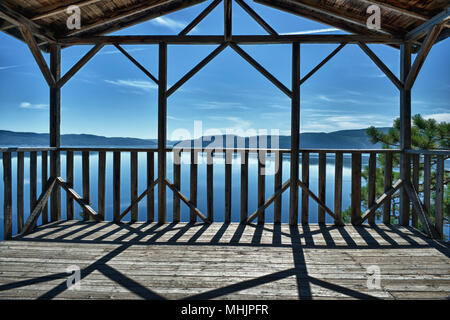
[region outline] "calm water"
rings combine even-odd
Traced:
[[[223,156],[214,156],[214,219],[218,222],[224,221],[225,168]],[[238,222],[240,218],[240,156],[236,155],[233,159],[232,174],[232,222]],[[126,209],[130,204],[130,153],[122,153],[121,160],[121,210]],[[257,209],[257,158],[250,154],[249,161],[249,205],[249,215]],[[113,177],[112,173],[113,153],[107,153],[106,184],[106,220],[113,221]],[[206,157],[199,155],[198,176],[198,208],[206,215],[207,202],[206,197]],[[98,159],[97,153],[92,153],[90,159],[90,194],[92,208],[97,209]],[[342,210],[347,209],[350,205],[351,179],[351,157],[344,157]],[[334,157],[327,157],[326,175],[326,205],[334,209]],[[140,153],[138,157],[138,196],[146,189],[146,153]],[[185,154],[182,159],[181,170],[181,191],[184,195],[189,196],[189,155]],[[82,163],[81,154],[76,153],[74,157],[74,189],[82,196]],[[317,194],[318,186],[318,168],[317,157],[311,154],[310,165],[310,189]],[[16,177],[17,159],[15,156],[12,160],[13,194],[13,232],[15,235],[17,230],[16,211]],[[29,213],[29,159],[26,153],[25,162],[25,185],[24,194],[25,222]],[[283,193],[282,202],[282,222],[289,222],[289,189]],[[318,207],[314,200],[309,200],[309,218],[311,223],[317,222],[317,215]],[[173,199],[172,192],[167,187],[167,221],[172,221]],[[266,198],[270,197],[273,193],[274,175],[266,175]],[[139,221],[145,221],[147,212],[147,202],[144,198],[139,204]],[[290,166],[289,157],[285,157],[282,162],[283,170],[283,182],[289,178]],[[169,180],[173,181],[173,174],[172,155],[168,153],[167,175]],[[189,221],[189,208],[181,201],[181,221]],[[38,155],[38,176],[37,183],[38,197],[43,183],[40,178],[41,166],[41,159]],[[273,222],[273,203],[266,211],[266,222]],[[62,190],[62,218],[66,217],[66,194]],[[62,178],[66,177],[65,166],[66,160],[64,152],[61,157],[62,169]],[[80,219],[81,208],[75,202],[75,218]],[[3,209],[3,184],[0,182],[0,204]],[[3,239],[3,216],[0,216],[0,239]],[[274,167],[274,160],[269,158],[266,167]],[[333,219],[326,214],[326,223],[332,223]],[[367,164],[368,158],[363,156],[362,166]],[[157,172],[157,160],[155,156],[155,176]],[[298,192],[301,206],[301,188]],[[3,179],[3,173],[0,169],[0,178]],[[154,193],[157,200],[157,186]],[[157,209],[155,203],[155,218],[157,215]],[[129,221],[129,214],[123,221]],[[40,217],[38,225],[42,222]]]

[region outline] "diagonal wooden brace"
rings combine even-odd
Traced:
[[[132,208],[138,204],[143,198],[151,192],[158,183],[160,181],[157,179],[143,192],[142,193],[128,208],[124,210],[120,216],[119,221],[120,221],[130,212]]]

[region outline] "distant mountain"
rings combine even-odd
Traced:
[[[381,148],[380,144],[372,144],[366,134],[366,129],[360,130],[345,130],[328,133],[304,133],[300,134],[300,148],[306,148],[337,149],[362,149]],[[67,147],[132,147],[153,148],[157,148],[157,139],[151,139],[128,138],[118,137],[108,137],[84,134],[68,134],[66,135],[61,135],[61,145]],[[289,149],[291,140],[290,136],[279,136],[279,146],[271,142],[271,136],[267,137],[267,143],[264,143],[264,136],[243,138],[235,136],[227,136],[224,135],[216,137],[202,137],[202,141],[198,140],[184,141],[183,144],[194,146],[194,142],[200,143],[204,148],[211,143],[217,142],[216,139],[221,139],[224,146],[242,146],[237,143],[238,139],[243,139],[246,147],[254,147],[255,143],[259,146],[268,148],[275,147],[283,149]],[[29,147],[48,146],[49,138],[49,134],[18,132],[0,130],[0,146],[23,147]],[[168,147],[178,143],[174,141],[168,141]],[[390,128],[380,128],[382,131],[387,132]],[[232,142],[226,144],[227,140]]]

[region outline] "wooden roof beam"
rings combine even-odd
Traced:
[[[450,18],[450,6],[447,7],[447,8],[440,13],[435,16],[416,28],[411,31],[406,35],[405,39],[408,41],[412,41],[416,40],[420,38],[425,34],[432,28],[438,24],[446,23]]]
[[[66,0],[60,1],[58,3],[41,8],[37,10],[37,14],[30,19],[33,21],[35,21],[51,17],[66,12],[67,8],[72,5],[76,5],[80,8],[102,1],[100,0],[81,0],[77,1],[71,0]]]

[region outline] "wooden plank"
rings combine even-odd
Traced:
[[[240,205],[240,221],[241,223],[245,223],[247,222],[248,212],[248,169],[249,153],[246,151],[241,151],[241,186],[240,195],[241,193],[240,200],[241,204]]]
[[[82,152],[82,175],[83,195],[83,199],[86,204],[90,205],[90,153],[85,151],[86,152]],[[86,220],[85,221],[89,219],[89,214],[85,208],[83,211],[84,213],[83,220]]]
[[[49,121],[50,127],[50,147],[55,148],[60,148],[60,133],[61,111],[61,89],[54,86],[50,88],[50,117]],[[50,45],[50,70],[55,81],[59,80],[61,72],[61,47],[58,45]],[[59,221],[61,218],[61,196],[60,189],[57,187],[53,189],[51,197],[50,211],[51,221]],[[50,176],[55,178],[61,176],[61,171],[60,150],[50,152]]]
[[[210,222],[214,222],[214,173],[213,175],[214,167],[214,162],[213,164],[214,156],[212,150],[211,152],[207,152],[207,217]]]
[[[309,221],[309,198],[308,193],[304,190],[302,190],[301,211],[301,220],[302,224],[307,224]],[[309,188],[309,172],[310,154],[307,152],[302,152],[302,181],[304,185],[308,188]]]
[[[24,224],[24,152],[18,152],[17,155],[17,231],[19,235],[22,232]]]
[[[343,180],[342,182],[343,176],[343,153],[337,152],[339,153],[335,153],[335,170],[334,193],[334,212],[336,216],[335,223],[337,225],[342,225],[342,186]]]
[[[138,153],[136,152],[131,152],[130,155],[130,180],[131,202],[133,203],[137,200],[138,196]],[[131,222],[137,222],[138,220],[138,206],[137,204],[131,207]]]
[[[42,183],[41,192],[45,192],[45,186],[44,181],[48,181],[48,152],[46,151],[42,151],[41,154],[41,179]],[[46,202],[46,205],[43,207],[41,215],[42,215],[42,224],[47,224],[49,219],[48,218],[48,206]]]
[[[225,41],[230,41],[232,37],[232,1],[230,0],[223,0],[224,10],[224,37]]]
[[[275,152],[275,171],[276,169],[274,180],[274,192],[276,192],[281,189],[282,185],[282,175],[283,169],[282,171],[283,162],[282,153],[278,152]],[[282,209],[282,195],[281,195],[274,200],[274,223],[281,223]]]
[[[264,152],[258,152],[258,192],[257,190],[258,197],[258,201],[257,203],[259,208],[263,206],[265,202],[265,173],[266,157],[266,153]],[[258,224],[264,224],[265,220],[265,210],[260,210],[258,216]]]
[[[102,151],[101,150],[98,154],[98,209],[98,214],[102,217],[103,221],[105,218],[106,210],[105,212],[106,206],[106,199],[105,195],[106,189],[106,152]]]
[[[393,171],[393,155],[389,153],[384,155],[385,157],[384,178],[384,189],[385,193],[392,187]],[[386,224],[390,224],[391,222],[391,197],[390,197],[384,202],[383,211],[383,223]]]
[[[71,5],[75,5],[81,8],[98,2],[102,0],[80,0],[75,2],[72,0],[61,0],[56,3],[36,9],[37,14],[30,18],[33,21],[41,20],[47,18],[52,17],[59,14],[65,14],[67,9]]]
[[[351,191],[351,216],[352,224],[357,223],[361,217],[361,159],[362,161],[361,153],[352,153],[351,186],[352,184]]]
[[[241,0],[236,0],[236,3],[254,19],[265,31],[272,35],[278,35],[278,34],[266,21],[249,6],[245,1]]]
[[[445,21],[448,20],[450,13],[450,7],[447,7],[447,8],[432,18],[427,20],[426,22],[415,28],[406,35],[405,39],[408,41],[415,40],[419,38],[425,33],[428,31],[430,31],[435,27]]]
[[[114,152],[113,155],[113,218],[115,223],[119,223],[120,221],[120,207],[121,209],[120,202],[120,193],[121,170],[121,153],[119,152]]]
[[[180,151],[175,151],[174,149],[173,154],[174,159],[173,166],[173,177],[174,181],[173,183],[175,187],[179,190],[181,189],[181,156]],[[176,223],[180,222],[180,200],[177,193],[173,193],[173,222]]]
[[[30,174],[29,178],[30,182],[29,188],[30,192],[30,212],[32,211],[36,204],[37,198],[37,152],[30,152],[30,171],[29,169]]]
[[[225,154],[225,195],[224,193],[225,199],[225,215],[224,219],[225,223],[230,223],[231,221],[232,203],[232,157],[233,153],[230,151],[226,151]]]
[[[231,42],[233,43],[230,43],[230,47],[244,59],[258,71],[271,82],[289,97],[291,98],[293,96],[293,92],[290,90],[281,82],[266,69],[261,65],[246,52],[240,47],[235,43]],[[299,79],[297,79],[295,83],[299,85]]]
[[[38,218],[43,208],[56,184],[56,180],[54,177],[50,177],[50,178],[46,183],[46,188],[45,186],[46,191],[42,193],[37,201],[35,206],[31,212],[24,226],[22,234],[26,234],[32,231],[36,224]],[[6,232],[5,230],[5,234],[6,236]]]
[[[444,172],[445,174],[444,167],[444,156],[438,156],[436,166],[436,186],[435,209],[435,214],[436,228],[442,239],[443,236],[444,214]]]
[[[376,175],[377,157],[376,153],[370,153],[369,162],[368,183],[367,187],[368,191],[368,208],[372,207],[374,205],[376,198]],[[368,223],[371,225],[375,225],[375,214],[372,214],[368,219]]]
[[[67,185],[71,188],[75,187],[74,186],[74,152],[72,151],[67,151],[66,156],[66,173]],[[67,220],[73,220],[74,218],[74,204],[73,199],[68,193],[67,196],[66,200],[67,212]]]
[[[326,153],[324,152],[320,152],[319,155],[318,181],[319,179],[318,188],[318,192],[319,198],[324,204],[326,200]],[[323,208],[319,206],[318,209],[318,223],[321,224],[325,224],[325,212]]]
[[[412,156],[413,170],[412,182],[416,191],[419,192],[419,183],[420,163],[420,155],[414,155]],[[418,215],[417,211],[413,208],[412,209],[412,216],[411,218],[412,222],[412,226],[416,228],[418,227]]]
[[[158,177],[159,181],[158,190],[158,222],[161,224],[166,222],[166,187],[165,183],[166,177],[166,153],[167,131],[167,77],[167,44],[162,42],[159,46],[159,71],[158,102]]]
[[[423,186],[423,194],[424,206],[427,213],[430,213],[431,207],[431,159],[432,155],[424,155],[424,165]]]
[[[190,167],[190,201],[196,208],[197,204],[197,190],[198,182],[197,183],[198,176],[198,154],[196,150],[194,149],[195,150],[191,150],[191,155],[190,153],[191,158]],[[190,222],[194,224],[197,220],[197,216],[195,210],[196,209],[191,208],[190,213]]]
[[[2,153],[3,171],[3,184],[4,192],[3,209],[4,235],[4,239],[7,240],[12,238],[12,172],[11,157],[11,153],[7,152]]]
[[[155,179],[154,174],[154,152],[147,152],[147,187],[148,187],[152,184]],[[147,198],[147,222],[149,223],[154,221],[154,189],[153,189],[148,193]]]
[[[290,188],[290,207],[289,224],[294,226],[298,224],[298,187],[297,185],[299,181],[299,149],[300,145],[299,141],[300,127],[300,87],[299,83],[300,79],[300,43],[292,43],[292,69],[291,73],[292,81],[291,112],[291,155],[290,178],[291,185]]]
[[[196,26],[211,12],[220,4],[222,0],[215,0],[209,4],[201,13],[178,34],[180,36],[182,36],[186,35]]]

